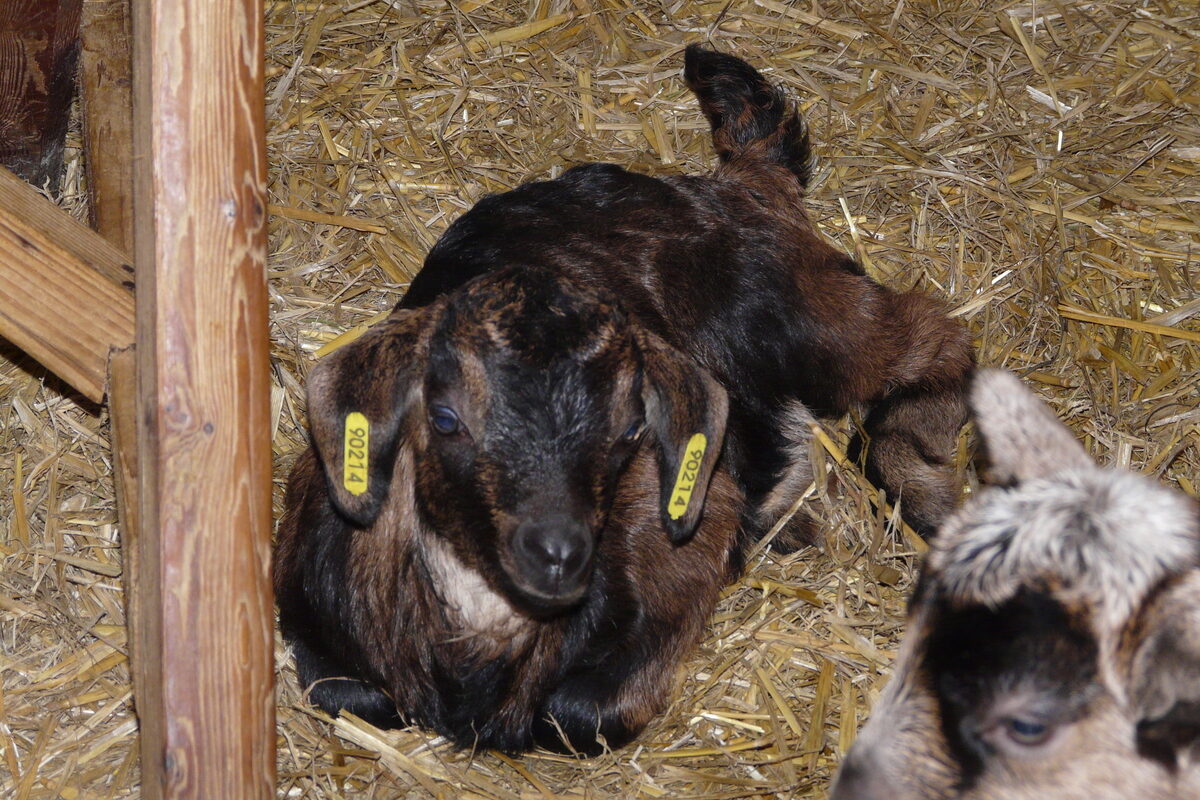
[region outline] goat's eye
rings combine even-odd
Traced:
[[[1045,723],[1027,719],[1015,718],[1010,718],[1005,720],[1003,724],[1005,733],[1010,740],[1017,744],[1029,747],[1039,745],[1047,741],[1052,732],[1051,727]]]
[[[436,432],[442,435],[451,435],[459,431],[460,427],[460,421],[458,416],[452,409],[442,406],[433,406],[430,410],[429,420],[431,425]]]
[[[644,431],[644,421],[638,420],[631,424],[629,428],[621,435],[621,440],[626,443],[631,443],[637,441]]]

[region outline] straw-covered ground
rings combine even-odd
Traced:
[[[588,160],[608,160],[653,173],[704,172],[713,161],[706,126],[679,78],[682,46],[700,40],[747,58],[789,89],[809,117],[818,160],[809,210],[822,229],[886,284],[943,295],[974,333],[981,363],[1017,369],[1049,401],[1099,459],[1157,476],[1195,496],[1200,475],[1200,8],[1188,0],[1002,3],[989,0],[720,0],[568,0],[432,2],[405,0],[268,1],[268,115],[272,217],[270,262],[277,489],[305,442],[302,386],[319,348],[391,307],[445,225],[483,196]],[[821,469],[810,502],[826,524],[823,547],[782,559],[762,553],[724,597],[701,649],[685,664],[672,707],[630,748],[586,762],[535,753],[521,759],[455,752],[419,731],[381,732],[350,720],[329,721],[302,702],[288,658],[279,650],[279,792],[284,797],[689,798],[819,797],[887,676],[921,544],[893,526],[858,471],[835,463],[845,421],[815,451]],[[9,346],[0,353],[0,797],[122,798],[137,791],[136,727],[131,705],[107,421]],[[76,154],[60,202],[80,213],[82,171]],[[964,434],[960,460],[966,470],[971,446]]]

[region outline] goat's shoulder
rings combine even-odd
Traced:
[[[719,468],[714,471],[705,501],[703,516],[693,537],[681,545],[673,544],[662,527],[658,507],[659,478],[657,462],[644,446],[623,475],[601,546],[606,550],[602,563],[611,572],[620,572],[620,578],[609,577],[610,584],[627,586],[627,590],[650,614],[641,622],[653,625],[656,620],[673,624],[692,617],[701,622],[721,587],[730,579],[743,499],[740,490],[727,470]]]

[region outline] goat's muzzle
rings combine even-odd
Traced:
[[[870,759],[857,752],[852,750],[842,764],[829,796],[831,800],[891,800],[900,796],[896,788],[883,779],[877,766],[869,763]]]
[[[518,588],[540,604],[552,607],[562,607],[574,603],[584,594],[591,576],[594,549],[592,532],[587,524],[568,515],[550,515],[520,522],[512,536],[512,552],[515,574],[511,575]]]

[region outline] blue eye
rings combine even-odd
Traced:
[[[1005,721],[1005,730],[1009,738],[1018,745],[1033,746],[1041,744],[1047,740],[1051,732],[1050,725],[1032,720],[1015,718],[1010,718]]]
[[[430,424],[436,432],[442,435],[451,435],[459,431],[460,425],[460,420],[456,413],[448,407],[440,406],[433,406],[430,410]]]
[[[643,421],[639,420],[630,425],[630,426],[621,437],[623,441],[628,442],[636,441],[641,435],[644,429],[644,425]]]

